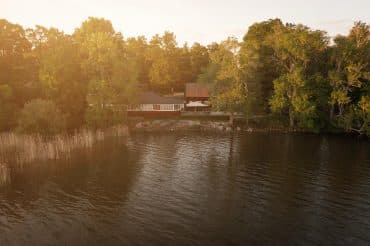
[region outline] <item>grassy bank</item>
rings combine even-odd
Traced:
[[[0,164],[6,166],[12,163],[25,163],[40,160],[47,160],[63,158],[68,158],[74,150],[84,148],[91,148],[95,142],[103,140],[107,137],[116,136],[128,136],[128,128],[122,125],[120,126],[116,126],[101,130],[81,129],[72,134],[60,134],[46,137],[39,134],[31,134],[33,135],[14,133],[16,132],[0,133]]]

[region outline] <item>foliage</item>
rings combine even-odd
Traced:
[[[289,117],[290,126],[295,127],[297,123],[299,127],[314,128],[314,123],[316,115],[316,107],[315,103],[312,99],[313,93],[309,90],[310,78],[315,71],[310,71],[310,64],[317,61],[321,53],[325,51],[328,41],[323,32],[317,31],[313,31],[306,27],[301,25],[289,25],[281,27],[281,25],[272,37],[272,47],[274,51],[275,57],[281,67],[281,75],[274,82],[274,90],[273,95],[270,101],[271,109],[274,112],[287,113]]]
[[[338,36],[334,39],[335,44],[330,53],[330,64],[332,67],[328,74],[331,89],[329,103],[331,106],[330,116],[332,124],[350,131],[356,131],[362,133],[368,132],[369,125],[368,120],[368,101],[370,89],[370,26],[364,23],[358,22],[357,21],[347,37],[342,36]]]
[[[238,111],[250,115],[270,115],[270,119],[278,119],[282,123],[289,122],[289,126],[315,130],[330,129],[334,128],[369,135],[370,59],[370,28],[367,23],[356,22],[347,36],[337,35],[331,44],[326,33],[300,24],[284,24],[280,19],[272,19],[251,25],[240,43],[235,37],[205,46],[198,43],[178,45],[175,34],[170,32],[155,35],[148,40],[143,36],[127,38],[115,31],[111,22],[102,18],[89,17],[70,36],[57,29],[40,26],[27,29],[0,18],[0,131],[12,130],[18,126],[24,131],[40,131],[49,134],[65,129],[72,130],[85,125],[97,128],[123,122],[125,113],[123,105],[134,100],[139,90],[151,90],[165,94],[184,90],[185,83],[196,82],[207,85],[211,90],[211,103],[215,109],[229,112],[231,117]],[[53,118],[54,126],[44,122],[49,112]],[[47,111],[34,105],[46,105]]]
[[[271,108],[273,112],[282,112],[287,111],[289,114],[290,122],[290,126],[294,126],[294,122],[297,121],[300,127],[311,128],[315,127],[313,122],[315,117],[316,109],[314,103],[310,99],[310,95],[308,92],[306,87],[307,81],[303,74],[303,68],[297,68],[290,73],[283,75],[274,81],[274,94],[270,101]]]
[[[92,105],[87,109],[85,117],[86,121],[86,124],[90,127],[96,129],[101,129],[106,128],[112,126],[121,124],[125,122],[125,115],[123,111],[114,107],[111,106],[107,107],[100,107],[97,105]]]
[[[245,108],[245,104],[246,102],[245,97],[243,93],[243,89],[240,84],[235,84],[235,85],[222,93],[217,94],[211,98],[211,103],[214,108],[214,109],[226,112],[242,112]]]
[[[240,55],[241,76],[243,80],[248,86],[249,95],[255,99],[251,106],[254,112],[261,113],[268,113],[269,109],[268,98],[271,98],[273,91],[273,81],[279,76],[279,72],[281,69],[279,65],[275,60],[275,53],[272,44],[274,34],[275,36],[275,31],[284,26],[280,19],[272,19],[267,21],[256,23],[250,26],[248,31],[245,35],[241,44]]]
[[[76,31],[75,36],[81,42],[80,45],[82,60],[82,71],[86,78],[88,83],[86,99],[90,106],[86,115],[86,123],[95,127],[111,125],[110,117],[114,119],[117,115],[107,109],[113,105],[127,103],[133,96],[137,80],[137,71],[134,63],[134,59],[130,59],[129,52],[127,53],[124,41],[120,33],[115,32],[110,22],[103,19],[91,18],[82,24],[81,28]]]
[[[30,133],[38,133],[48,135],[59,133],[65,129],[65,122],[61,112],[52,101],[41,99],[35,99],[27,103],[26,103],[20,114],[18,127],[21,132]]]
[[[234,113],[239,112],[248,111],[247,105],[247,91],[244,82],[243,84],[240,77],[239,54],[240,45],[236,38],[230,37],[228,39],[213,47],[213,49],[210,53],[210,62],[205,72],[199,77],[199,81],[204,81],[207,83],[208,78],[208,85],[212,90],[211,105],[217,110],[231,113],[230,114],[230,123],[232,123]]]

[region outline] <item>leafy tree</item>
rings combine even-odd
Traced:
[[[42,87],[43,97],[53,101],[62,111],[62,113],[66,118],[66,124],[68,129],[73,129],[79,127],[83,122],[83,117],[86,106],[86,98],[87,88],[85,79],[82,74],[78,52],[78,47],[73,41],[71,37],[55,29],[49,29],[46,33],[47,41],[43,46],[40,58],[40,63],[39,76]]]
[[[15,109],[17,109],[17,107],[12,101],[13,94],[12,90],[10,86],[6,84],[0,84],[0,131],[8,130],[16,126],[16,121],[17,115]]]
[[[26,103],[20,114],[18,127],[21,132],[28,133],[38,133],[46,135],[50,135],[62,132],[65,128],[64,119],[60,111],[52,101],[41,99],[35,99],[27,103]]]
[[[163,93],[170,92],[176,85],[178,81],[179,66],[177,61],[178,53],[176,38],[174,34],[169,32],[164,32],[163,36],[155,35],[150,41],[149,48],[147,54],[147,59],[151,65],[149,73],[149,78],[150,84],[153,89]]]
[[[113,35],[115,34],[115,31],[111,22],[111,21],[107,20],[103,18],[89,17],[88,19],[81,24],[80,28],[77,28],[74,34],[75,37],[78,42],[83,42],[87,39],[88,39],[91,34],[98,33],[104,33],[112,36]]]
[[[135,60],[136,66],[138,71],[137,72],[137,78],[138,84],[142,85],[144,87],[148,87],[149,83],[149,70],[151,65],[149,61],[146,59],[146,55],[149,47],[146,39],[143,35],[135,38],[128,38],[126,42],[126,46],[127,52],[128,52],[130,57]]]
[[[3,19],[0,19],[0,120],[0,130],[8,130],[16,125],[17,115],[24,102],[28,99],[27,90],[30,76],[29,72],[30,72],[29,68],[31,63],[26,57],[27,53],[30,53],[31,45],[27,39],[24,29],[19,25],[13,24]]]
[[[256,23],[249,27],[248,31],[245,35],[241,44],[240,55],[241,77],[242,75],[244,81],[248,86],[249,95],[255,99],[253,102],[252,109],[255,113],[269,113],[269,108],[268,99],[270,99],[273,93],[273,81],[279,77],[281,68],[276,60],[273,43],[275,32],[280,29],[285,28],[280,19],[272,19],[267,21]]]
[[[178,67],[178,72],[176,77],[176,81],[174,86],[174,90],[180,91],[184,91],[185,87],[185,84],[191,82],[195,82],[192,70],[191,57],[190,49],[189,48],[186,42],[183,47],[177,49],[176,58],[175,56],[175,61]]]
[[[190,49],[191,76],[193,76],[188,80],[191,82],[196,82],[198,76],[206,70],[210,61],[209,56],[209,52],[207,48],[198,43],[194,43]]]
[[[296,120],[299,122],[299,126],[303,127],[314,128],[314,121],[316,110],[314,103],[310,100],[309,95],[310,95],[306,88],[307,80],[303,73],[303,69],[300,67],[287,74],[280,76],[278,79],[274,80],[274,94],[270,101],[271,109],[274,112],[284,112],[285,109],[289,112],[290,126],[293,127]]]
[[[189,48],[186,42],[181,48],[177,43],[175,35],[170,32],[153,36],[149,42],[142,36],[124,39],[121,33],[115,31],[110,21],[100,18],[89,17],[72,35],[67,35],[56,29],[39,26],[25,30],[19,25],[0,19],[0,131],[14,129],[19,121],[20,128],[27,132],[46,130],[47,135],[65,129],[71,130],[85,123],[93,127],[103,127],[121,122],[125,119],[122,105],[134,100],[139,84],[141,90],[151,89],[163,93],[168,93],[174,90],[183,91],[185,83],[195,81],[208,85],[211,89],[213,109],[229,112],[231,122],[235,112],[253,113],[257,114],[273,112],[289,120],[291,127],[299,126],[308,129],[319,129],[333,127],[362,134],[369,134],[370,56],[370,29],[368,23],[356,22],[347,36],[337,36],[330,46],[325,32],[313,30],[302,25],[284,24],[278,18],[253,24],[240,43],[234,38],[206,46],[195,43]],[[61,121],[61,125],[56,124],[56,129],[44,122],[46,115],[54,111],[52,122]],[[48,110],[38,109],[44,105]],[[33,121],[32,114],[38,115]]]
[[[82,24],[81,28],[76,31],[75,35],[77,40],[80,40],[82,61],[82,69],[88,81],[88,86],[87,99],[88,103],[92,109],[89,109],[86,120],[98,118],[110,113],[112,105],[127,103],[134,95],[134,89],[136,85],[137,77],[137,71],[135,61],[127,50],[125,43],[121,34],[115,32],[110,22],[103,19],[91,18]],[[97,114],[95,118],[90,115],[95,112]],[[103,117],[101,122],[106,122],[105,117]]]
[[[289,117],[290,126],[295,127],[297,123],[301,127],[313,128],[316,114],[316,106],[312,98],[314,93],[309,90],[310,86],[310,82],[315,74],[309,70],[311,64],[318,61],[321,53],[325,51],[328,43],[328,39],[322,31],[313,31],[306,27],[301,25],[287,25],[277,29],[272,37],[272,42],[276,61],[282,69],[281,76],[274,81],[274,92],[270,102],[271,108],[273,112],[287,113]]]
[[[230,123],[233,123],[234,114],[237,112],[246,111],[247,99],[246,95],[247,89],[244,83],[243,84],[240,77],[239,56],[239,51],[240,47],[236,38],[228,38],[227,40],[222,42],[217,48],[210,53],[210,57],[211,63],[216,65],[217,67],[216,77],[214,81],[209,81],[213,90],[213,94],[211,100],[212,106],[219,110],[229,112],[230,116]]]
[[[331,88],[329,104],[331,105],[330,117],[333,124],[348,130],[356,130],[360,132],[364,132],[366,128],[366,107],[365,107],[370,90],[370,65],[369,61],[370,53],[370,26],[361,22],[357,22],[351,30],[349,36],[338,36],[334,39],[335,44],[330,51],[330,61],[332,65],[332,69],[328,71],[328,76]]]

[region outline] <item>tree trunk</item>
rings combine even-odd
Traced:
[[[290,127],[293,128],[295,124],[294,119],[293,111],[293,107],[292,104],[289,108],[289,113]],[[292,99],[296,97],[297,93],[297,88],[295,87],[293,87],[292,96],[290,99],[292,102]]]
[[[293,128],[295,124],[294,123],[294,119],[292,110],[290,108],[289,113],[290,127],[292,127]]]
[[[249,125],[249,114],[247,111],[246,116],[246,124],[248,128]]]
[[[343,105],[339,105],[339,115],[342,116],[343,115],[344,107]]]
[[[334,109],[335,105],[333,105],[335,104],[331,105],[330,112],[330,121],[332,121],[334,116]]]

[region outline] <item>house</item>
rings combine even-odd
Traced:
[[[208,88],[205,86],[201,84],[197,83],[186,83],[185,88],[185,97],[186,103],[185,105],[186,111],[210,111],[211,107],[209,100],[210,97]]]
[[[127,105],[127,112],[128,116],[180,116],[182,110],[184,110],[184,96],[162,96],[154,92],[143,92],[138,95],[136,100],[134,104]]]

